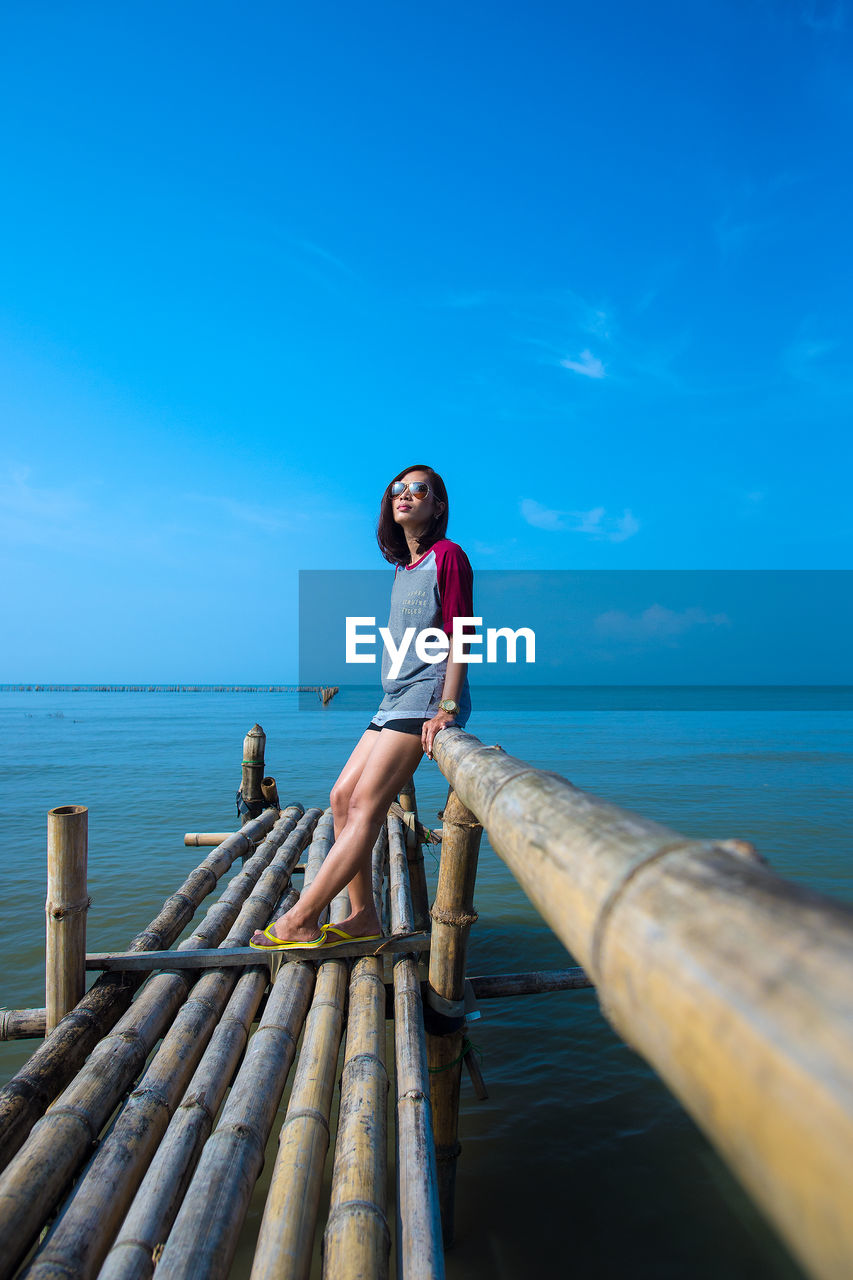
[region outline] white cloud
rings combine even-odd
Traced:
[[[29,484],[30,468],[25,466],[14,466],[0,482],[0,536],[11,543],[53,546],[59,541],[78,540],[84,535],[79,522],[89,508],[82,498],[72,489],[35,487]]]
[[[259,527],[269,533],[275,533],[295,527],[293,521],[281,518],[263,504],[254,505],[238,501],[228,496],[190,492],[182,495],[182,501],[186,503],[193,502],[212,506],[221,514],[241,523]]]
[[[638,532],[640,526],[639,522],[630,510],[626,510],[620,518],[616,522],[616,528],[610,535],[610,540],[616,542],[623,541],[629,538]]]
[[[535,500],[529,499],[523,499],[520,504],[520,512],[525,521],[535,527],[556,531],[567,528],[562,518],[566,513],[546,508]]]
[[[697,626],[731,626],[731,621],[725,613],[709,614],[701,607],[690,607],[678,612],[655,603],[640,613],[633,615],[617,610],[607,611],[596,618],[593,625],[597,634],[613,639],[633,642],[653,639],[670,640]]]
[[[585,349],[575,361],[567,358],[560,361],[561,366],[579,374],[596,379],[601,379],[605,377],[605,367],[600,359],[594,356],[589,349]]]
[[[599,540],[621,542],[637,533],[640,527],[639,522],[630,510],[626,509],[621,516],[608,518],[605,507],[598,507],[585,511],[558,510],[549,508],[533,499],[525,498],[520,502],[520,512],[524,520],[532,526],[554,532],[567,532],[585,534]]]

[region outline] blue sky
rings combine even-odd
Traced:
[[[853,8],[836,0],[751,0],[637,4],[608,0],[595,4],[152,4],[8,3],[0,20],[0,530],[7,623],[0,641],[0,680],[292,680],[298,569],[381,568],[373,527],[383,486],[402,466],[425,461],[443,473],[452,499],[449,535],[465,547],[475,569],[807,569],[851,567],[850,424],[853,399],[850,235]]]

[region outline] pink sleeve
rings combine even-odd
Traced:
[[[473,571],[465,552],[457,544],[447,544],[437,558],[437,571],[439,592],[442,606],[442,628],[449,637],[452,632],[454,618],[460,616],[469,617],[473,615]]]

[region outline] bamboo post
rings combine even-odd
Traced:
[[[465,1035],[464,997],[467,944],[471,926],[477,919],[473,899],[482,826],[451,788],[443,812],[442,854],[435,902],[431,911],[433,925],[427,989],[425,995],[428,1058],[432,1079],[432,1104],[443,1236],[446,1249],[453,1243],[456,1166],[461,1147],[458,1141],[458,1120],[460,1084]]]
[[[88,808],[76,805],[53,808],[48,813],[48,876],[46,909],[46,1033],[50,1033],[61,1019],[76,1005],[85,993],[86,915],[89,905],[87,884]]]
[[[853,909],[776,876],[743,841],[695,840],[575,789],[566,779],[489,748],[454,726],[436,737],[435,759],[462,801],[483,821],[492,844],[536,907],[594,983],[604,1014],[623,1039],[655,1068],[770,1217],[806,1271],[822,1280],[847,1280],[853,1268],[853,1216],[849,1207],[853,1180]]]
[[[254,1185],[263,1165],[264,1151],[294,1057],[315,985],[315,962],[293,959],[284,960],[274,981],[260,1023],[247,1048],[243,1063],[231,1088],[216,1129],[206,1143],[193,1178],[157,1266],[157,1280],[174,1280],[178,1277],[212,1280],[227,1277]],[[331,809],[326,810],[316,828],[305,879],[309,883],[334,839]]]
[[[100,1041],[80,1072],[54,1104],[0,1178],[0,1258],[14,1264],[29,1248],[45,1219],[60,1200],[122,1095],[142,1070],[152,1048],[164,1034],[187,997],[193,978],[187,971],[162,972],[153,977],[111,1034]],[[147,1133],[168,1107],[170,1072],[180,1083],[183,1060],[192,1061],[196,1035],[204,1043],[210,1035],[192,1022],[193,1013],[210,1023],[210,1011],[204,1001],[188,1015],[191,1025],[178,1031],[186,1045],[172,1056],[163,1077],[143,1099],[143,1120],[140,1131],[131,1108],[128,1134],[118,1124],[100,1148],[86,1179],[94,1195],[79,1189],[30,1269],[30,1275],[53,1276],[56,1265],[67,1270],[69,1258],[78,1257],[77,1273],[85,1272],[88,1259],[102,1246],[105,1234],[119,1224],[104,1206],[108,1203],[114,1216],[122,1206],[122,1189],[117,1184],[117,1170],[127,1186],[133,1188],[128,1167],[144,1148]],[[280,825],[280,838],[267,840],[208,911],[194,934],[179,945],[179,950],[219,946],[241,913],[242,905],[286,833],[295,823],[301,806],[294,806]],[[320,810],[309,810],[299,822],[307,836]]]
[[[106,974],[93,984],[78,1005],[68,1014],[9,1083],[0,1090],[0,1167],[8,1163],[23,1143],[33,1124],[74,1076],[99,1040],[109,1032],[126,1010],[146,975]],[[149,951],[170,947],[194,914],[195,910],[237,858],[265,836],[272,827],[276,816],[271,809],[214,849],[167,900],[150,924],[130,942],[130,951]]]
[[[260,725],[255,723],[244,739],[243,750],[241,786],[237,799],[238,813],[244,823],[257,816],[263,811],[264,801],[262,786],[264,774],[264,760],[266,736]]]
[[[407,857],[409,864],[409,879],[412,902],[414,929],[419,930],[429,929],[429,900],[422,847],[416,831],[417,817],[417,809],[414,782],[412,777],[401,790],[397,799],[404,813],[412,814],[414,821],[411,826],[407,824],[405,834]]]
[[[262,798],[266,807],[279,808],[280,804],[277,790],[277,786],[275,778],[270,776],[262,778],[261,785]]]
[[[329,1214],[323,1240],[323,1280],[349,1280],[356,1275],[371,1280],[387,1280],[390,1248],[390,1234],[386,1214],[386,1153],[388,1077],[385,1065],[385,993],[382,958],[366,957],[355,962],[349,982],[349,1011]],[[380,912],[388,843],[387,827],[383,824],[372,853],[374,900]]]
[[[394,1018],[397,1118],[396,1132],[397,1198],[397,1280],[443,1280],[444,1272],[441,1226],[423,1014],[416,956],[401,953],[394,958]],[[411,932],[414,919],[408,883],[408,866],[402,820],[392,815],[387,819],[389,834],[389,868],[392,932],[397,935]]]

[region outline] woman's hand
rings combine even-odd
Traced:
[[[425,722],[422,728],[422,746],[429,759],[433,758],[432,754],[433,742],[436,735],[441,729],[455,723],[456,717],[445,711],[439,710],[433,718]]]

